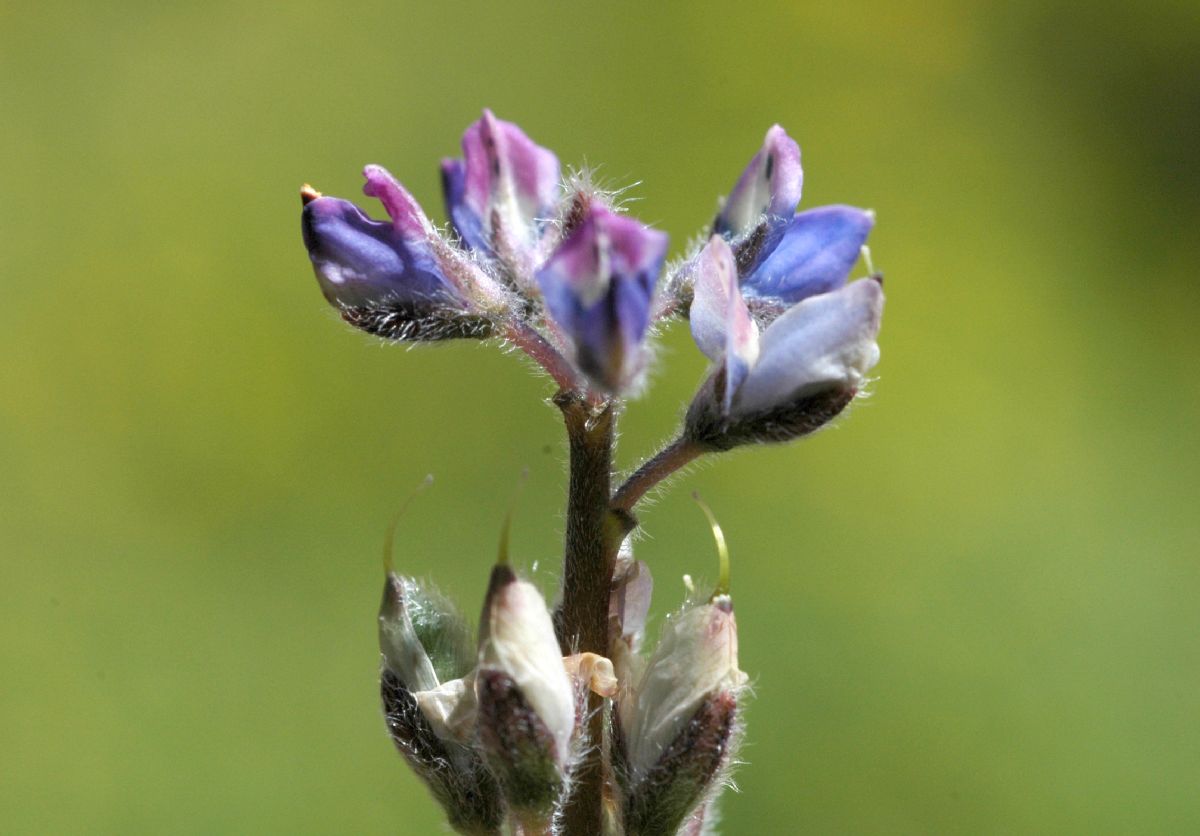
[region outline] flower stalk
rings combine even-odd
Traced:
[[[686,467],[707,451],[704,446],[686,437],[680,437],[670,443],[640,466],[619,488],[614,495],[610,505],[614,512],[631,514],[634,507],[648,492],[678,471]]]
[[[608,508],[615,432],[615,414],[611,404],[595,411],[578,394],[561,392],[554,400],[563,414],[569,445],[569,477],[562,585],[562,603],[556,614],[556,628],[563,655],[588,651],[606,656],[609,651],[609,599],[618,548],[627,531]],[[605,781],[603,758],[604,723],[603,700],[596,694],[588,693],[585,716],[587,746],[575,774],[573,791],[563,813],[564,834],[603,833]]]

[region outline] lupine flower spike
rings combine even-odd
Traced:
[[[552,612],[535,585],[519,577],[508,556],[512,510],[504,522],[476,637],[453,604],[426,582],[396,572],[392,557],[395,521],[388,533],[378,628],[384,718],[392,741],[459,833],[583,836],[696,834],[712,832],[715,804],[741,735],[740,712],[748,677],[740,670],[725,537],[706,505],[721,564],[716,590],[668,617],[656,645],[644,649],[653,588],[648,555],[636,560],[630,540],[641,498],[697,457],[751,443],[792,441],[825,425],[855,399],[876,363],[884,292],[865,245],[875,214],[843,204],[798,211],[804,177],[799,146],[778,124],[771,127],[705,230],[706,240],[664,272],[668,237],[629,216],[585,175],[564,176],[557,155],[487,109],[462,135],[461,156],[442,160],[446,226],[433,222],[406,188],[378,164],[365,167],[363,194],[379,201],[388,219],[376,219],[351,202],[302,188],[301,233],[320,291],[346,322],[385,340],[411,343],[466,339],[502,342],[522,352],[552,380],[567,429],[571,471],[564,531],[562,596]],[[687,318],[695,343],[711,364],[671,442],[616,486],[612,484],[617,421],[628,398],[644,391],[654,336],[676,318]],[[869,277],[849,281],[861,253]]]

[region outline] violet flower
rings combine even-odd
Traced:
[[[598,188],[584,172],[561,179],[558,158],[487,109],[462,137],[463,157],[441,163],[449,225],[436,228],[406,189],[379,166],[366,167],[364,193],[381,201],[390,220],[374,220],[355,204],[303,188],[303,239],[322,292],[350,324],[386,338],[412,341],[493,337],[522,352],[553,380],[567,432],[570,468],[559,601],[552,612],[534,584],[519,579],[507,562],[508,522],[483,608],[477,643],[452,604],[424,583],[388,571],[378,622],[383,712],[392,741],[445,810],[450,826],[463,835],[664,836],[712,832],[714,802],[736,757],[747,676],[740,669],[724,537],[707,509],[722,562],[718,590],[669,619],[656,645],[643,651],[653,588],[649,563],[634,559],[631,543],[642,498],[698,457],[749,443],[789,441],[822,427],[855,398],[880,354],[876,341],[884,301],[880,276],[846,283],[875,220],[871,212],[847,206],[824,206],[797,214],[803,179],[799,147],[779,125],[772,126],[714,218],[706,245],[685,259],[658,290],[668,237],[620,213],[615,194]],[[687,314],[694,340],[713,365],[669,442],[616,484],[615,445],[626,398],[643,380],[654,322],[672,313]]]
[[[466,256],[455,251],[442,240],[411,194],[380,166],[366,166],[364,193],[381,200],[392,222],[374,221],[352,202],[323,196],[307,186],[303,191],[302,233],[316,277],[326,298],[353,325],[391,339],[437,340],[458,337],[482,337],[491,332],[494,319],[508,307],[506,292]]]
[[[616,393],[629,387],[645,364],[642,347],[650,322],[650,308],[655,285],[666,254],[668,236],[618,214],[598,203],[589,203],[582,208],[582,218],[537,274],[537,281],[552,319],[571,344],[576,364],[592,381],[606,391]]]
[[[844,284],[874,224],[873,212],[843,205],[825,206],[794,214],[801,197],[803,178],[799,147],[778,124],[768,130],[762,148],[752,157],[714,221],[713,232],[725,238],[733,249],[742,294],[748,299],[754,317],[765,324],[789,306],[809,296],[836,289]],[[682,266],[672,283],[680,305],[686,307],[696,278],[697,261],[693,259]]]

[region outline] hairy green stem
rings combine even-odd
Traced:
[[[648,491],[704,453],[709,451],[702,445],[680,437],[641,465],[621,486],[612,498],[611,507],[614,512],[628,515]]]

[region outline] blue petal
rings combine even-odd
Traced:
[[[352,203],[332,197],[321,197],[306,204],[302,214],[302,234],[318,280],[327,299],[333,304],[351,307],[387,303],[426,305],[460,301],[438,268],[432,254],[418,242],[404,239],[393,225],[372,220]]]
[[[811,296],[837,289],[843,285],[855,263],[874,223],[874,213],[852,207],[836,205],[809,210],[798,214],[787,226],[777,244],[761,257],[743,281],[743,293],[748,296],[773,298],[788,303],[794,303]]]
[[[442,163],[442,180],[445,203],[450,221],[459,237],[467,247],[486,254],[491,253],[481,218],[465,201],[466,165],[461,159],[445,159]]]

